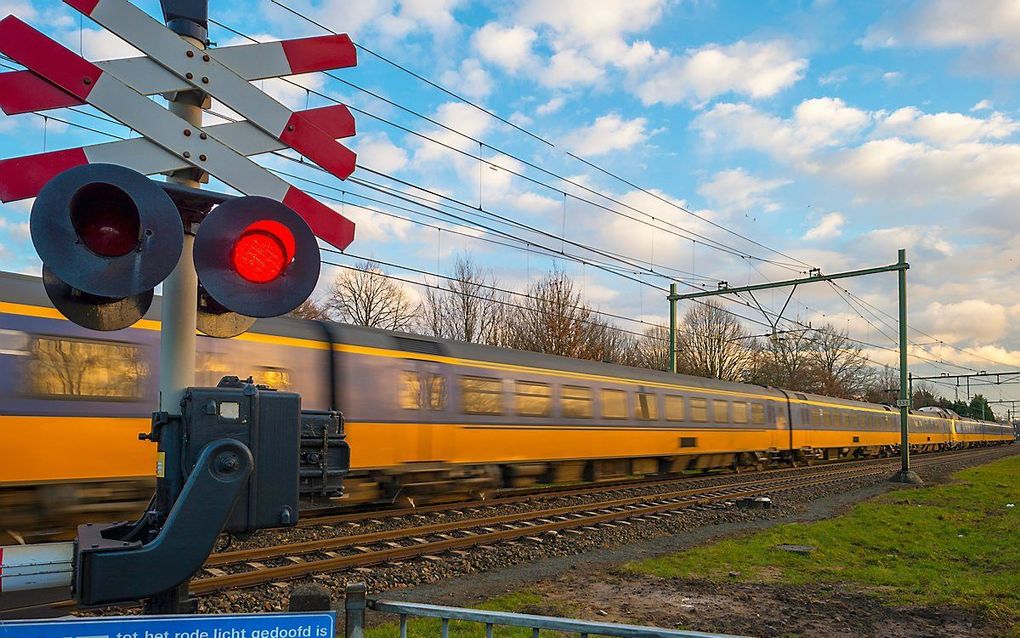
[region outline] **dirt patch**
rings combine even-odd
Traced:
[[[667,579],[602,571],[593,579],[589,575],[571,574],[538,584],[533,588],[552,606],[569,604],[579,617],[610,622],[650,624],[659,627],[754,636],[824,636],[836,638],[870,636],[901,637],[906,638],[997,635],[992,628],[966,610],[894,607],[884,606],[865,593],[829,586],[793,587],[773,584],[715,583],[697,580]]]

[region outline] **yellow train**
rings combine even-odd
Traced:
[[[891,407],[761,387],[324,322],[276,319],[259,321],[251,332],[231,340],[199,338],[198,385],[214,385],[222,375],[254,376],[259,382],[302,393],[304,408],[343,410],[352,456],[352,471],[347,480],[347,502],[443,500],[502,487],[719,468],[752,468],[780,462],[803,462],[895,454],[900,441],[898,413]],[[158,304],[134,327],[98,336],[63,319],[50,305],[38,278],[0,273],[0,521],[0,532],[59,527],[71,520],[103,520],[133,508],[150,489],[155,463],[155,446],[138,440],[157,404]],[[1013,442],[1012,426],[963,418],[951,412],[925,409],[910,415],[910,443],[915,452]]]

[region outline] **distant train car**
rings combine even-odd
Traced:
[[[222,375],[250,376],[273,387],[301,392],[305,409],[336,408],[344,412],[353,471],[346,479],[348,502],[448,500],[501,487],[720,468],[756,468],[775,463],[794,463],[895,454],[900,442],[898,412],[889,407],[795,392],[325,322],[275,319],[258,321],[253,330],[232,340],[198,338],[197,385],[214,385]],[[0,273],[0,437],[0,531],[60,527],[70,520],[106,520],[114,513],[139,507],[151,488],[155,462],[154,446],[137,440],[158,404],[158,300],[146,318],[128,329],[102,334],[84,330],[63,319],[47,300],[39,278]],[[1011,426],[965,419],[948,412],[917,411],[911,415],[911,448],[927,451],[1013,441]]]

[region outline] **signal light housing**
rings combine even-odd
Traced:
[[[200,329],[213,336],[234,336],[209,333],[202,324],[216,332],[235,330],[243,324],[238,319],[222,316],[227,312],[252,317],[272,317],[288,313],[306,300],[317,283],[320,264],[320,252],[314,236],[307,224],[296,212],[278,201],[258,196],[248,196],[230,200],[216,207],[199,226],[194,243],[194,261],[201,287],[199,303],[200,313]]]
[[[68,169],[51,179],[40,191],[32,208],[30,226],[32,241],[43,263],[44,286],[54,306],[69,319],[81,326],[98,330],[115,330],[129,326],[142,317],[151,304],[154,287],[170,274],[180,258],[184,240],[183,225],[176,205],[159,185],[136,171],[114,164],[88,164]]]

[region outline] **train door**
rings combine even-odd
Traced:
[[[446,443],[444,434],[447,430],[442,427],[447,406],[447,382],[438,363],[426,361],[418,361],[416,366],[421,384],[421,406],[419,422],[415,425],[417,432],[417,441],[419,454],[418,461],[439,461],[443,460]]]

